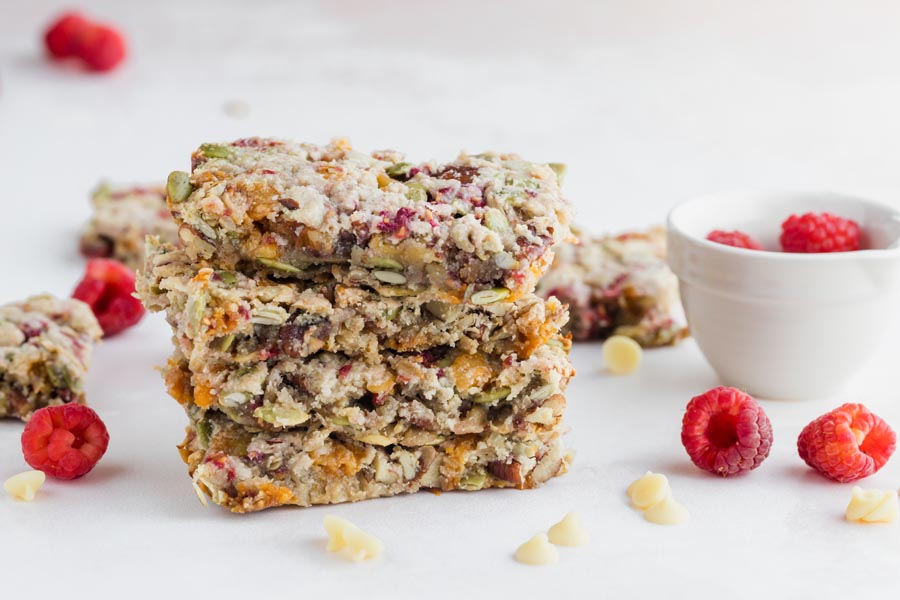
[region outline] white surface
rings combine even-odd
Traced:
[[[89,213],[85,195],[100,177],[151,182],[188,165],[188,153],[201,141],[264,133],[323,141],[336,134],[350,135],[359,148],[398,147],[419,158],[485,148],[512,149],[532,158],[569,162],[568,188],[584,223],[596,231],[661,222],[674,202],[699,193],[737,187],[832,189],[889,199],[900,190],[900,70],[896,69],[898,7],[892,2],[554,2],[379,3],[354,0],[314,4],[243,2],[91,2],[92,10],[126,28],[135,51],[127,67],[108,77],[87,76],[48,64],[40,56],[37,33],[59,4],[0,0],[0,178],[3,184],[0,248],[3,300],[45,289],[67,294],[83,267],[74,251],[76,230]],[[807,598],[895,590],[900,548],[900,527],[857,527],[841,522],[851,487],[832,484],[809,472],[797,458],[793,442],[804,423],[836,403],[768,403],[776,437],[773,455],[756,473],[729,482],[708,477],[691,466],[679,443],[680,415],[688,399],[716,382],[693,343],[650,353],[636,376],[614,379],[598,370],[599,346],[579,347],[573,356],[579,372],[570,389],[569,444],[579,452],[572,473],[537,491],[423,495],[329,508],[272,511],[241,517],[198,505],[176,451],[185,420],[151,368],[163,362],[168,352],[167,331],[158,315],[97,350],[88,395],[112,431],[110,451],[93,473],[77,483],[48,483],[40,502],[24,506],[0,498],[0,565],[5,595],[153,598],[343,597],[440,598],[486,597],[715,598]],[[694,519],[686,528],[660,528],[644,522],[626,503],[624,487],[647,469],[665,472]],[[510,557],[518,545],[574,508],[582,513],[594,539],[586,549],[562,549],[559,565],[539,569],[515,564]],[[347,565],[324,553],[323,515],[345,516],[385,540],[386,554],[378,565]],[[895,345],[859,377],[847,399],[862,400],[900,428],[900,381]],[[12,474],[23,467],[18,447],[19,423],[0,423],[0,471]],[[864,485],[890,488],[900,484],[900,458]],[[223,104],[242,99],[252,110],[244,121],[225,115]]]
[[[860,368],[871,360],[893,328],[900,297],[900,214],[892,207],[854,196],[813,192],[728,191],[694,198],[673,209],[668,216],[668,261],[679,280],[679,289],[694,339],[723,382],[763,398],[801,400],[824,398],[841,393]],[[788,215],[809,213],[825,211],[854,220],[864,233],[861,251],[819,254],[805,254],[741,249],[707,241],[706,234],[715,229],[744,231],[770,250],[779,249],[780,224]]]

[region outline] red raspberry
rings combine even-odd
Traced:
[[[50,54],[57,58],[64,58],[78,55],[80,46],[79,39],[81,34],[90,27],[90,23],[79,14],[74,12],[64,14],[53,23],[45,33],[45,44]]]
[[[734,388],[718,387],[693,398],[689,403],[683,418],[682,442],[691,459],[699,468],[724,477],[731,476],[757,468],[769,455],[773,439],[771,423],[761,406],[749,395]]]
[[[79,44],[79,55],[92,70],[99,71],[108,71],[114,68],[124,60],[126,52],[124,38],[119,32],[109,26],[97,25],[91,27],[81,38]]]
[[[140,301],[133,297],[135,290],[135,274],[127,267],[114,259],[89,259],[85,276],[73,292],[73,297],[86,303],[90,306],[104,332],[105,337],[114,335],[138,323],[146,312]]]
[[[858,250],[860,246],[860,232],[858,224],[854,220],[846,219],[826,212],[821,214],[813,213],[807,213],[800,216],[792,215],[782,223],[782,233],[780,237],[781,247],[786,252],[809,253],[841,252]]]
[[[872,475],[886,463],[896,448],[896,435],[887,423],[860,404],[848,403],[816,419],[805,427],[798,438],[798,451],[801,458],[810,466],[829,478],[842,483],[849,482]]]
[[[92,409],[79,404],[72,403],[47,407],[35,411],[26,425],[21,438],[22,448],[25,460],[32,467],[56,478],[69,480],[83,476],[91,470],[105,453],[109,440],[108,431],[99,416]]]
[[[707,240],[734,247],[755,250],[762,250],[763,246],[747,234],[737,230],[733,231],[714,230],[707,235]]]

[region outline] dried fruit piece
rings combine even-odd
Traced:
[[[693,398],[689,403],[683,418],[682,442],[691,459],[699,468],[724,477],[732,476],[755,469],[768,457],[773,439],[771,423],[761,406],[749,395],[737,389],[726,387],[717,387]]]
[[[114,259],[89,259],[84,277],[73,292],[72,297],[82,301],[90,306],[104,333],[104,337],[112,336],[138,323],[146,312],[140,301],[133,296],[135,292],[135,274],[127,267]]]
[[[33,500],[38,490],[45,483],[46,475],[41,471],[33,470],[17,474],[7,479],[4,483],[4,490],[11,496],[19,500],[29,502]]]
[[[860,246],[860,230],[858,225],[855,221],[837,216],[826,212],[821,213],[806,213],[802,215],[792,215],[782,223],[782,233],[780,237],[781,248],[786,252],[807,253],[818,253],[856,251]]]
[[[643,352],[641,347],[636,341],[629,337],[620,335],[614,335],[609,338],[603,343],[602,350],[602,355],[605,363],[610,372],[619,375],[632,373],[638,368],[641,362]]]
[[[732,231],[714,230],[707,235],[706,239],[713,242],[738,248],[757,250],[762,250],[763,248],[761,244],[747,234],[737,230]]]
[[[798,438],[798,453],[807,464],[827,477],[842,483],[864,478],[878,471],[890,458],[896,447],[896,434],[885,421],[860,404],[848,403],[816,419],[805,427]]]
[[[42,408],[34,413],[24,429],[21,440],[24,457],[27,463],[32,467],[58,479],[73,479],[83,476],[91,470],[105,453],[109,440],[107,429],[97,413],[85,406],[73,403]]]

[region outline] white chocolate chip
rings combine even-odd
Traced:
[[[287,190],[285,196],[296,201],[300,208],[292,210],[287,213],[288,218],[296,222],[301,223],[310,227],[319,227],[323,222],[327,211],[326,206],[327,198],[321,193],[310,187],[295,186]]]
[[[589,536],[583,525],[580,515],[574,512],[569,512],[562,520],[551,527],[548,532],[548,538],[551,543],[555,545],[572,547],[586,545],[589,540]]]
[[[640,510],[645,510],[662,501],[671,495],[671,490],[670,485],[665,475],[654,473],[648,471],[645,475],[632,483],[627,489],[627,493],[631,501],[632,506]]]
[[[383,553],[383,543],[375,537],[361,530],[356,526],[345,519],[329,515],[324,518],[323,523],[329,538],[327,548],[328,552],[337,552],[346,559],[357,562],[375,558]]]
[[[852,496],[846,511],[846,519],[851,522],[862,523],[892,523],[897,521],[900,516],[900,503],[897,492],[892,490],[864,490],[856,485],[852,490]]]
[[[634,340],[626,336],[618,335],[614,335],[607,339],[604,343],[601,350],[604,361],[609,371],[614,374],[619,375],[629,374],[635,371],[639,366],[641,362],[643,352],[641,346]]]
[[[689,514],[685,506],[670,496],[655,504],[644,511],[644,518],[651,523],[662,525],[677,525],[685,523],[689,518]]]
[[[344,538],[346,545],[340,552],[342,556],[354,562],[360,562],[376,558],[382,554],[384,549],[383,543],[379,539],[374,536],[356,528],[344,530]]]
[[[33,470],[20,473],[9,478],[4,483],[4,490],[10,495],[16,499],[29,502],[34,499],[38,490],[46,480],[45,474],[41,471]]]
[[[554,564],[559,561],[559,554],[557,548],[549,542],[547,534],[542,533],[535,536],[520,546],[515,553],[515,559],[522,563],[532,565],[543,565]]]
[[[643,512],[645,519],[650,522],[662,525],[677,525],[686,522],[689,518],[688,510],[673,498],[671,488],[665,475],[649,472],[632,483],[627,490],[632,506]]]
[[[525,419],[528,422],[548,425],[552,425],[555,418],[552,407],[547,406],[542,406],[526,416]]]

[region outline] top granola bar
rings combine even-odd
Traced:
[[[326,146],[251,137],[228,144],[204,144],[192,155],[192,173],[172,172],[167,185],[169,204],[189,256],[210,259],[220,268],[268,271],[274,275],[304,279],[317,278],[339,266],[355,285],[368,285],[392,295],[413,295],[428,292],[448,300],[482,304],[529,294],[551,261],[554,246],[571,238],[569,205],[561,194],[556,170],[549,165],[524,161],[512,154],[462,154],[453,162],[409,164],[395,151],[381,151],[367,155],[353,150],[347,140],[336,139]]]

